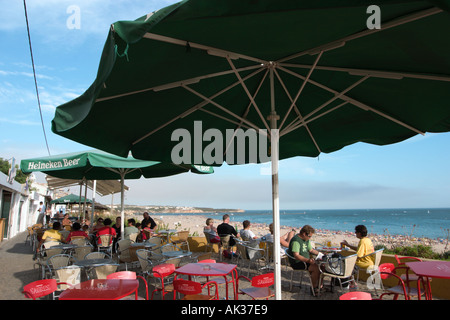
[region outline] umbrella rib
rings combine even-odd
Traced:
[[[316,66],[323,53],[323,51],[318,54],[318,55],[314,63],[310,68],[305,80],[303,81],[301,86],[294,100],[291,99],[290,94],[289,97],[291,100],[291,105],[287,112],[286,113],[279,127],[280,131],[281,130],[288,116],[293,108],[295,107],[296,110],[299,117],[301,117],[301,115],[298,109],[295,105],[300,95],[303,91],[304,88]],[[288,93],[287,88],[285,87],[283,82],[278,72],[276,72],[276,74],[281,84],[282,83],[283,85],[284,90],[285,88],[286,93]]]
[[[253,96],[253,100],[256,97],[264,82],[268,74],[269,70],[270,69],[266,69],[266,71],[257,88]],[[261,112],[257,107],[256,110],[267,130],[267,132],[270,132],[270,129]],[[236,130],[235,131],[232,136],[225,149],[224,154],[225,156],[231,144],[232,140],[237,132]],[[249,112],[252,105],[252,103],[250,102],[242,116],[244,118],[246,118]],[[238,123],[237,130],[241,127],[248,127],[244,125],[242,121]]]
[[[288,115],[288,114],[292,109],[292,107],[295,107],[295,110],[298,115],[298,118],[301,123],[304,123],[304,125],[311,139],[319,152],[321,152],[321,150],[314,137],[308,126],[304,121],[304,119],[301,114],[296,105],[295,106],[296,101],[293,100],[285,85],[276,69],[275,68],[275,73],[286,94],[292,103],[290,108],[286,114],[284,118],[282,123],[279,128],[281,137],[283,134],[283,130],[281,130],[281,128],[285,121]],[[303,80],[302,86],[296,97],[298,99],[299,96],[305,85],[307,81],[306,78],[304,82]],[[309,74],[310,75],[312,71],[312,68]]]
[[[198,110],[200,110],[210,102],[207,101],[202,101],[202,102],[191,108],[162,125],[143,136],[132,143],[132,145],[134,145],[140,142],[156,132],[162,129],[173,122],[174,122],[179,119],[181,119]],[[238,81],[216,93],[209,98],[213,99],[229,90],[240,83]],[[265,70],[259,66],[259,69],[248,75],[243,79],[247,81],[247,79],[256,75],[262,71],[263,70]]]
[[[255,109],[259,115],[263,123],[266,127],[268,131],[270,131],[269,127],[262,114],[252,95],[250,93],[247,86],[246,87],[245,83],[230,58],[227,56],[226,58],[228,62],[235,74],[239,82],[243,88],[248,97],[250,101],[250,104],[254,106]],[[260,84],[259,88],[264,80],[265,76]]]
[[[142,37],[149,39],[168,43],[184,46],[188,43],[190,47],[206,51],[209,54],[215,56],[224,57],[228,56],[233,59],[243,59],[256,62],[260,64],[265,64],[269,61],[241,54],[213,47],[191,42],[190,41],[182,40],[170,37],[160,35],[152,33],[147,33]]]
[[[339,67],[327,66],[316,66],[317,70],[335,71],[342,72],[346,72],[352,75],[361,75],[359,76],[368,75],[374,77],[393,79],[412,78],[426,80],[446,81],[450,82],[450,76],[444,76],[424,74],[417,74],[402,72],[389,71],[381,70],[359,69]],[[307,69],[311,67],[310,65],[301,64],[297,64],[281,63],[280,66],[287,67]]]
[[[240,120],[246,123],[252,127],[252,128],[256,130],[260,129],[256,125],[244,118],[243,118],[236,114],[214,101],[212,99],[205,96],[193,89],[187,86],[182,87],[191,92],[207,102],[214,105],[215,106],[223,111]]]
[[[349,97],[345,95],[341,95],[341,99],[350,103],[364,110],[373,112],[406,128],[410,130],[419,134],[424,135],[425,133],[418,129],[411,126],[400,120],[386,114],[357,100],[353,98]],[[340,93],[322,84],[310,79],[308,82],[320,88],[330,92],[336,95]],[[297,77],[301,79],[305,79],[305,77],[290,70],[280,67],[280,69]],[[368,77],[370,76],[365,76]]]
[[[196,83],[202,80],[230,74],[234,72],[231,70],[226,70],[228,71],[219,72],[201,76],[183,80],[170,83],[158,86],[134,91],[120,94],[112,96],[104,97],[96,99],[95,102],[100,102],[110,100],[127,96],[146,92],[155,90],[160,91],[165,89],[169,89],[181,86],[183,84],[189,84]],[[243,67],[238,69],[239,72],[244,71],[252,70],[254,69],[261,68],[261,65],[252,65],[254,66]]]
[[[436,14],[443,12],[443,10],[434,6],[433,8],[426,9],[419,12],[414,13],[383,23],[383,27],[379,29],[367,29],[348,36],[317,47],[300,52],[278,60],[277,62],[280,63],[285,61],[294,59],[307,54],[312,55],[319,53],[321,51],[328,51],[336,49],[341,47],[345,45],[349,41],[357,39],[363,37],[395,27]]]

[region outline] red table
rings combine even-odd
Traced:
[[[180,274],[192,276],[202,276],[206,277],[219,276],[223,276],[225,280],[226,290],[226,298],[228,301],[228,288],[227,275],[231,274],[233,285],[234,299],[237,300],[237,290],[236,286],[237,272],[236,265],[232,264],[220,263],[190,263],[176,269],[175,272],[177,275]]]
[[[441,278],[450,279],[450,261],[441,261],[438,260],[434,261],[412,262],[404,263],[418,276],[417,285],[419,297],[420,295],[420,280],[424,278],[426,285],[425,291],[426,299],[431,300],[432,298],[431,286],[430,283],[429,278]]]
[[[117,300],[127,296],[134,292],[136,300],[138,299],[138,293],[139,281],[136,279],[95,279],[82,282],[63,291],[59,297],[59,300]]]

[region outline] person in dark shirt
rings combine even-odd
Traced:
[[[143,215],[144,218],[141,223],[141,228],[143,229],[148,228],[152,230],[153,231],[156,227],[157,225],[153,219],[149,216],[148,212],[144,212]]]
[[[229,224],[230,218],[231,217],[227,214],[226,213],[223,217],[223,223],[217,226],[217,232],[219,236],[228,235],[232,235],[239,238],[240,236],[237,232],[235,228]],[[230,237],[229,244],[230,246],[234,246],[236,242],[235,241],[233,237]]]

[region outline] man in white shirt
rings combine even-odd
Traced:
[[[243,226],[244,228],[240,230],[240,234],[241,238],[245,241],[253,240],[259,238],[250,230],[250,226],[251,224],[249,220],[245,220],[244,222],[243,220]]]

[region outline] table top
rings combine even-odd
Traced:
[[[157,245],[155,243],[143,242],[136,242],[138,243],[133,243],[129,246],[136,247],[153,247]]]
[[[50,247],[52,249],[59,248],[57,249],[62,249],[66,250],[67,249],[72,249],[78,247],[78,245],[67,243],[69,244],[65,244],[64,243]]]
[[[417,275],[420,276],[436,278],[445,278],[450,279],[450,261],[443,261],[437,260],[435,261],[412,262],[408,262],[404,263]]]
[[[174,258],[181,257],[191,256],[192,254],[192,252],[188,251],[164,251],[166,252],[162,252],[162,255],[166,257]]]
[[[159,233],[176,233],[179,231],[175,229],[169,229],[167,230],[159,230],[158,234]]]
[[[315,248],[315,250],[323,252],[340,252],[344,250],[347,250],[339,247],[330,247],[322,246],[324,247],[319,247]]]
[[[81,260],[78,260],[72,264],[75,265],[85,267],[89,267],[106,264],[113,264],[118,263],[112,259],[85,259]]]
[[[224,276],[236,269],[236,264],[218,263],[190,263],[176,269],[174,273],[187,275],[210,276]]]
[[[139,281],[135,279],[93,279],[91,280],[85,281],[63,291],[59,296],[59,300],[116,300],[128,296],[137,290],[139,286]]]

